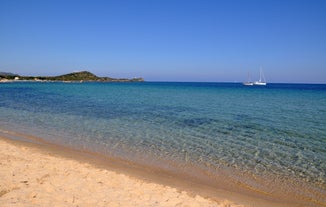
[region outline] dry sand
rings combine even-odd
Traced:
[[[0,138],[0,206],[91,206],[142,206],[217,206],[222,207],[243,206],[227,200],[214,200],[195,194],[191,194],[173,187],[144,180],[117,172],[112,170],[95,166],[92,164],[44,150],[27,143]]]

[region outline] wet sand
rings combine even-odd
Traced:
[[[301,206],[255,198],[199,184],[187,179],[183,180],[162,172],[142,168],[123,161],[111,160],[106,158],[101,159],[97,156],[90,154],[53,145],[9,139],[5,137],[0,137],[0,206],[211,206],[224,207],[269,206],[273,207],[280,206]]]

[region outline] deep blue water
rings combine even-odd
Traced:
[[[308,183],[325,190],[326,154],[326,85],[298,84],[270,84],[266,86],[244,86],[234,83],[164,83],[158,82],[128,83],[16,83],[0,84],[0,131],[10,130],[44,138],[48,141],[76,148],[100,152],[108,156],[121,158],[140,163],[177,171],[189,170],[194,167],[213,173],[222,168],[230,168],[237,172],[234,176],[245,174],[283,179],[294,177],[303,183]]]

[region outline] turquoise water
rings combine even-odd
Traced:
[[[243,180],[243,175],[249,175],[252,179],[246,179],[247,184],[259,188],[271,184],[258,182],[258,177],[282,181],[290,177],[304,185],[312,186],[325,193],[326,169],[326,85],[282,84],[270,84],[265,87],[246,87],[239,84],[221,83],[144,83],[14,83],[0,84],[0,131],[10,130],[44,138],[47,141],[75,148],[99,152],[107,156],[120,158],[177,172],[196,173],[190,169],[199,169],[212,175],[222,169],[230,169],[234,172],[233,179]]]

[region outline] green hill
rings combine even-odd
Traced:
[[[90,72],[86,71],[82,71],[80,72],[75,72],[58,76],[20,76],[16,74],[6,73],[0,73],[0,79],[3,78],[10,79],[14,79],[14,77],[19,77],[19,80],[25,80],[32,81],[36,80],[45,81],[73,81],[71,82],[84,81],[88,82],[92,81],[107,82],[142,82],[145,80],[142,78],[135,78],[131,79],[119,78],[119,79],[108,77],[99,77]]]
[[[59,76],[51,77],[46,77],[51,80],[66,81],[96,81],[101,80],[101,78],[87,71],[82,71],[80,72],[76,72],[63,75]]]
[[[18,76],[20,75],[8,72],[0,72],[0,78],[4,78],[13,79],[13,78]]]

